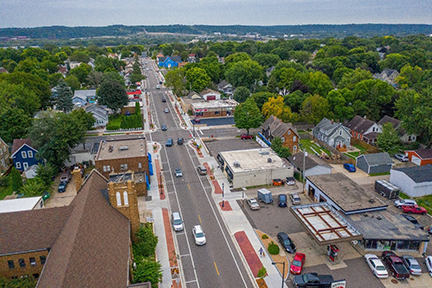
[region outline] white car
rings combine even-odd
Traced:
[[[364,257],[366,262],[369,266],[373,273],[377,278],[386,278],[389,276],[388,272],[385,267],[381,260],[380,261],[379,257],[373,254],[365,254]]]
[[[428,256],[425,259],[425,263],[429,274],[432,278],[432,256]]]
[[[252,198],[250,199],[248,199],[247,202],[251,210],[256,210],[260,209],[260,205],[259,204],[256,200],[257,199]]]
[[[175,176],[178,177],[182,177],[182,170],[179,168],[175,170]]]
[[[204,231],[202,229],[201,225],[195,225],[193,228],[193,235],[195,242],[195,244],[201,246],[205,244],[206,244],[206,239]]]
[[[400,199],[402,200],[398,200],[394,201],[394,205],[398,208],[400,208],[404,205],[417,205],[417,202],[415,200],[409,199]]]

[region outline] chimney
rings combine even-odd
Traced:
[[[331,123],[332,124],[334,124],[334,120],[332,118]]]
[[[81,170],[79,167],[75,167],[73,171],[72,172],[72,176],[75,183],[76,191],[78,193],[82,185],[82,181]]]

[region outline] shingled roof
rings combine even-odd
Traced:
[[[315,155],[308,154],[305,158],[305,170],[318,166],[318,165],[333,168],[329,165],[324,161]],[[287,158],[289,162],[299,170],[303,170],[303,159],[304,157],[303,152],[299,152],[298,154],[292,155]]]
[[[101,192],[107,189],[107,179],[94,169],[70,205],[71,209],[69,217],[61,233],[52,247],[47,261],[37,286],[46,288],[55,287],[127,287],[129,272],[130,225],[129,220],[106,201]]]
[[[14,139],[13,142],[11,155],[15,153],[19,148],[25,144],[35,149],[32,145],[32,142],[30,138],[25,138],[23,139]]]
[[[400,125],[401,121],[395,118],[391,117],[387,115],[385,115],[377,124],[381,126],[382,126],[387,123],[391,123],[394,129],[397,129]]]
[[[424,166],[418,166],[408,167],[396,169],[394,170],[400,171],[404,173],[416,183],[431,182],[432,182],[432,165],[426,165]]]
[[[357,159],[358,159],[362,157],[364,158],[369,166],[389,165],[391,165],[394,163],[393,162],[390,156],[387,152],[382,152],[384,153],[379,153],[365,154],[358,156]]]
[[[371,127],[376,123],[368,119],[356,115],[346,126],[348,128],[358,133],[363,134]]]
[[[285,123],[281,120],[276,117],[272,115],[262,124],[262,125],[264,129],[270,129],[271,135],[274,137],[283,137],[283,136],[287,130],[291,129],[298,137],[298,133],[296,129],[296,128],[293,127],[292,123]]]
[[[424,160],[427,159],[432,159],[432,149],[416,149],[418,150],[413,150],[413,152],[415,152],[420,158]]]

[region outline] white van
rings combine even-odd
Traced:
[[[172,223],[174,231],[180,231],[184,229],[183,222],[179,212],[173,212],[172,215]]]

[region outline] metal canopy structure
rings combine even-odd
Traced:
[[[289,207],[293,214],[308,231],[319,245],[329,245],[349,241],[362,239],[361,233],[355,229],[352,225],[327,203],[316,203],[316,204],[293,206]]]

